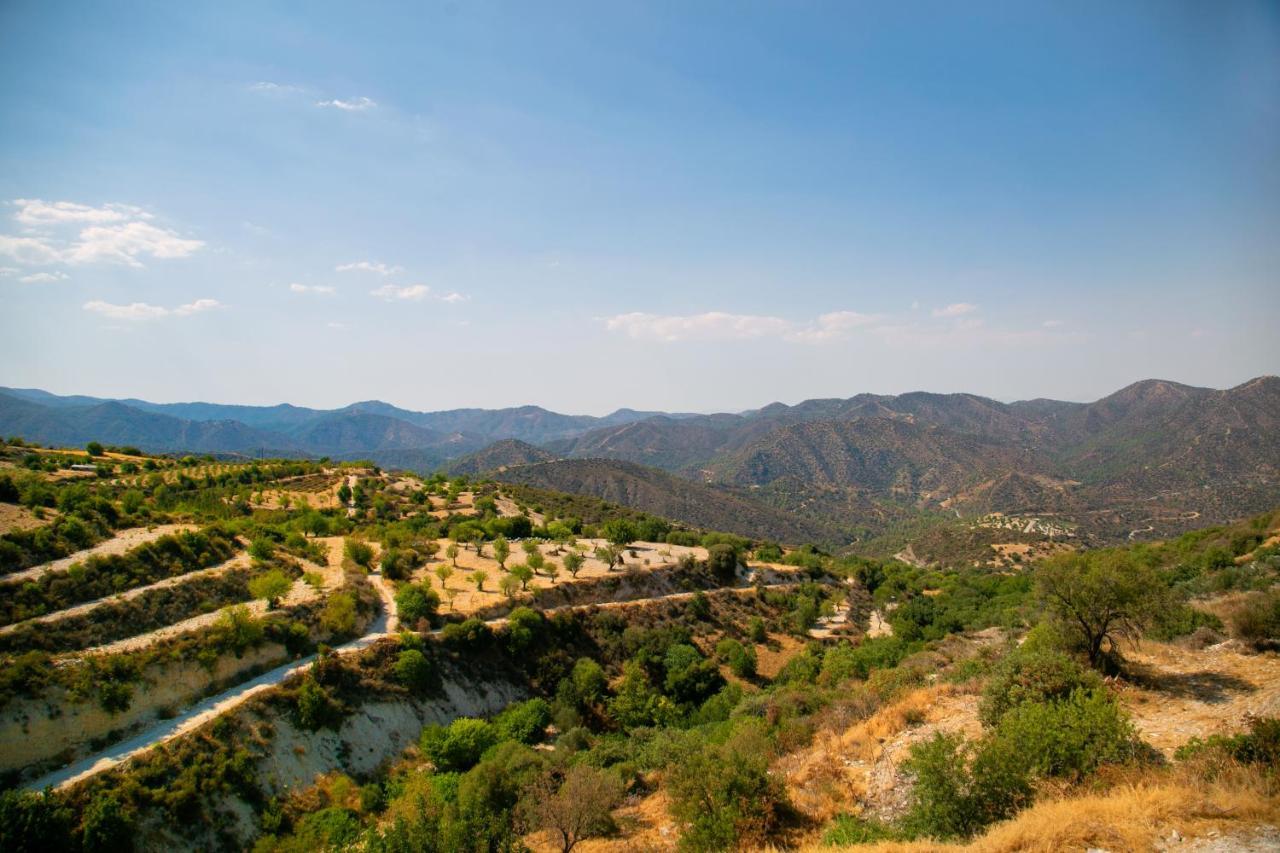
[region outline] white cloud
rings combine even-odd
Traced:
[[[608,330],[625,334],[635,339],[645,339],[669,342],[691,340],[745,340],[767,338],[777,338],[799,343],[819,344],[843,338],[858,330],[874,328],[881,320],[880,316],[851,311],[840,311],[825,313],[808,322],[799,323],[777,316],[740,314],[715,311],[692,315],[658,315],[640,312],[622,314],[603,319]]]
[[[1055,319],[1044,320],[1041,325],[1045,328],[1058,328],[1064,325],[1063,321]]]
[[[61,272],[50,273],[46,272],[40,272],[19,277],[19,281],[26,283],[51,283],[68,279],[68,277],[65,273]]]
[[[28,236],[0,235],[0,254],[26,266],[41,266],[59,263],[76,264],[115,262],[141,268],[143,258],[180,258],[188,256],[204,246],[204,241],[183,237],[172,230],[152,224],[153,214],[132,205],[108,204],[97,207],[64,201],[47,202],[39,199],[18,199],[13,202],[19,208],[14,218],[30,232]]]
[[[151,218],[150,214],[140,208],[131,205],[107,204],[97,208],[73,202],[62,201],[48,202],[38,199],[17,199],[13,202],[19,209],[14,218],[24,225],[35,227],[71,223],[94,223],[98,224]]]
[[[756,338],[782,336],[792,330],[792,324],[784,319],[770,316],[734,314],[723,312],[709,312],[693,315],[660,315],[638,312],[633,312],[604,318],[607,330],[623,333],[634,339],[651,339],[669,342],[687,340],[742,340]]]
[[[961,302],[948,305],[942,308],[932,310],[932,316],[937,317],[948,317],[946,318],[960,317],[977,311],[977,306],[973,304]]]
[[[142,320],[162,317],[170,314],[169,309],[140,302],[131,303],[127,305],[114,304],[99,300],[86,302],[83,306],[84,310],[90,311],[114,319]]]
[[[29,237],[18,237],[7,235],[0,235],[0,256],[6,257],[21,265],[44,265],[56,263],[61,259],[60,251],[41,238]]]
[[[203,298],[171,309],[142,302],[136,302],[125,305],[114,304],[99,300],[87,301],[83,306],[84,310],[100,314],[111,319],[128,320],[147,320],[163,318],[170,315],[184,317],[219,307],[220,303],[215,299]]]
[[[65,256],[67,262],[73,264],[92,263],[102,261],[113,261],[136,267],[142,267],[139,256],[148,256],[164,259],[187,257],[205,245],[203,241],[180,237],[177,233],[138,220],[120,225],[88,227],[82,231],[78,241],[68,251]]]
[[[316,102],[316,106],[321,107],[329,107],[351,112],[360,112],[369,110],[374,108],[378,105],[375,101],[365,96],[362,96],[351,100],[333,99],[327,100],[323,100]]]
[[[361,271],[374,273],[384,276],[395,274],[403,272],[403,268],[399,266],[389,266],[381,262],[361,261],[336,266],[334,271],[341,272]]]
[[[467,301],[468,297],[455,291],[456,292],[450,292],[440,297],[440,301],[452,304],[455,304]]]
[[[248,86],[249,90],[255,92],[264,94],[277,95],[293,94],[302,91],[301,87],[290,84],[282,84],[269,81],[257,81]]]
[[[0,267],[0,277],[5,277],[17,275],[20,271],[19,269],[12,267]]]
[[[872,327],[881,321],[879,316],[851,311],[839,311],[820,315],[814,323],[808,327],[795,330],[789,335],[790,339],[803,342],[819,343],[844,337],[854,330]]]
[[[202,298],[194,301],[194,302],[182,305],[174,309],[173,313],[178,316],[187,316],[220,307],[220,303],[217,300],[209,298]]]
[[[404,286],[397,286],[388,284],[370,291],[370,295],[390,301],[396,300],[409,301],[420,301],[428,295],[430,288],[423,284]]]
[[[346,328],[346,325],[343,323],[335,321],[331,321],[326,324],[327,328],[340,330]]]
[[[308,293],[325,294],[334,294],[336,290],[333,286],[317,285],[306,285],[299,283],[290,283],[289,288],[292,292],[302,294]]]

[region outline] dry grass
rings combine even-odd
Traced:
[[[1053,851],[1101,848],[1114,852],[1150,850],[1175,829],[1185,837],[1203,836],[1212,830],[1236,829],[1280,820],[1280,796],[1260,770],[1234,766],[1209,783],[1192,766],[1165,770],[1153,770],[1104,792],[1083,794],[1040,802],[1008,821],[997,824],[985,834],[965,844],[942,844],[931,841],[866,845],[856,849],[870,853],[917,853],[921,851],[961,850],[976,853],[1004,853],[1014,851]]]
[[[946,683],[912,690],[852,725],[835,730],[820,730],[808,747],[783,758],[777,767],[785,776],[794,806],[814,822],[825,822],[843,812],[868,810],[888,817],[904,808],[907,794],[898,769],[913,745],[939,732],[961,732],[972,737],[980,732],[976,711],[976,697]]]

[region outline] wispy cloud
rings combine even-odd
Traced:
[[[27,266],[39,266],[57,263],[61,260],[61,252],[43,238],[0,235],[0,255],[7,258],[20,265]]]
[[[450,292],[439,297],[440,301],[452,304],[455,304],[467,301],[469,297],[455,291],[456,292]]]
[[[803,343],[822,343],[846,337],[857,330],[870,328],[880,321],[879,316],[852,311],[840,311],[825,313],[808,322],[796,322],[782,317],[714,311],[691,315],[663,315],[635,312],[604,318],[607,330],[623,333],[632,338],[670,342],[692,340],[745,340],[765,338],[776,338]]]
[[[377,107],[377,103],[369,97],[361,96],[350,100],[336,99],[321,100],[316,102],[316,106],[324,108],[335,108],[343,111],[354,112],[363,112]]]
[[[404,286],[399,286],[387,284],[370,291],[370,295],[389,301],[420,301],[427,297],[430,291],[429,286],[421,284]]]
[[[45,283],[51,283],[69,279],[68,275],[60,271],[55,273],[43,272],[34,273],[19,277],[19,282],[36,284]]]
[[[294,94],[303,91],[302,87],[291,84],[285,84],[269,81],[257,81],[249,85],[248,89],[254,92],[271,95],[281,95]]]
[[[932,316],[940,318],[951,318],[960,317],[974,313],[978,310],[978,306],[970,303],[961,302],[951,304],[944,307],[933,309]]]
[[[1065,323],[1063,321],[1056,319],[1049,319],[1042,322],[1042,327],[1050,329],[1062,327]]]
[[[602,318],[605,328],[633,339],[662,342],[776,340],[805,345],[819,345],[860,338],[874,340],[878,345],[924,348],[965,347],[979,345],[1007,346],[1063,339],[1068,336],[1043,327],[1026,330],[991,328],[968,311],[959,311],[923,319],[913,318],[910,314],[894,316],[843,310],[821,314],[810,320],[796,320],[770,315],[741,314],[717,311],[688,315],[664,315],[634,312]]]
[[[151,215],[142,209],[131,205],[109,204],[97,207],[66,201],[47,202],[39,199],[17,199],[12,203],[19,208],[14,218],[23,225],[36,227],[69,223],[108,223],[139,219],[150,219]]]
[[[403,268],[399,266],[389,266],[381,262],[362,261],[352,263],[342,264],[335,267],[335,271],[340,272],[351,272],[356,271],[369,272],[384,276],[395,274],[403,272]]]
[[[335,293],[336,289],[332,286],[322,285],[307,285],[299,283],[291,283],[289,286],[290,291],[300,294],[312,293],[317,294],[324,294],[326,295]]]
[[[170,316],[186,317],[219,307],[220,303],[216,300],[209,298],[202,298],[172,309],[141,302],[135,302],[124,305],[95,300],[84,303],[83,309],[112,319],[133,321],[158,319]]]
[[[0,235],[0,254],[24,266],[46,266],[60,263],[74,265],[110,262],[140,268],[144,258],[170,259],[186,257],[204,247],[205,243],[152,223],[153,214],[134,205],[108,204],[96,207],[68,201],[47,202],[39,199],[17,199],[13,203],[18,209],[13,218],[28,232],[23,235]]]
[[[661,315],[639,312],[633,312],[605,318],[605,325],[608,330],[625,334],[631,338],[656,340],[669,342],[691,340],[742,340],[767,337],[780,337],[790,332],[793,327],[789,321],[773,316],[738,314],[715,311],[692,315]]]

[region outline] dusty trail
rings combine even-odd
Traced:
[[[161,580],[147,586],[137,587],[27,620],[0,627],[0,635],[5,634],[27,625],[55,622],[59,620],[84,614],[108,603],[129,600],[156,590],[185,583],[197,578],[223,573],[235,568],[245,567],[251,563],[248,554],[241,553],[222,563],[211,567],[190,572]]]
[[[46,774],[24,785],[27,790],[37,791],[48,787],[65,788],[118,765],[197,728],[204,723],[242,704],[257,694],[279,684],[292,675],[304,671],[318,657],[314,654],[276,668],[200,702],[171,719],[158,722],[128,739],[61,769]],[[398,617],[389,584],[379,575],[370,575],[384,603],[382,611],[363,636],[333,649],[330,653],[342,655],[361,651],[379,640],[396,635]],[[595,604],[566,605],[546,609],[545,613],[587,608],[613,608],[644,605],[659,601],[685,600],[694,597],[695,591],[646,598]],[[723,590],[742,595],[754,594],[755,587],[730,587]],[[506,623],[506,617],[486,621],[487,626],[497,627]]]
[[[153,528],[132,528],[120,531],[115,536],[92,547],[75,553],[67,557],[0,577],[0,583],[24,582],[37,579],[50,572],[66,570],[72,565],[83,561],[91,557],[122,554],[139,545],[150,542],[169,534],[183,531],[199,529],[197,525],[189,524],[171,524],[157,526]]]

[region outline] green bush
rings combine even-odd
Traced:
[[[1102,686],[1100,677],[1071,658],[1058,652],[1042,650],[1034,645],[1029,651],[1025,646],[1010,653],[1000,665],[984,690],[979,707],[979,716],[985,726],[994,727],[1008,711],[1025,703],[1037,703],[1066,699],[1079,689],[1091,690]]]
[[[980,747],[966,744],[961,736],[936,733],[933,739],[913,746],[904,768],[915,777],[910,808],[904,819],[904,825],[910,834],[943,839],[958,837],[967,838],[992,823],[1012,815],[1031,799],[1032,793],[1029,774],[1019,757],[1010,753],[1006,745],[989,742]]]
[[[1193,738],[1175,752],[1177,760],[1187,760],[1206,751],[1213,750],[1221,751],[1235,761],[1246,764],[1258,764],[1275,770],[1280,767],[1280,718],[1270,717],[1255,717],[1250,720],[1248,732],[1230,736],[1214,735],[1206,739]]]
[[[706,851],[761,847],[775,829],[787,800],[781,783],[769,774],[770,746],[758,727],[743,728],[721,746],[703,744],[684,757],[670,772],[668,783],[672,814],[683,827],[679,845],[685,850]]]
[[[402,586],[394,595],[399,619],[406,626],[416,627],[422,620],[430,620],[436,614],[439,603],[439,594],[426,583],[415,583]]]
[[[396,680],[414,693],[425,693],[434,685],[436,678],[435,668],[420,650],[414,649],[407,649],[399,653],[394,669]]]
[[[527,744],[532,744],[542,740],[546,728],[551,722],[551,706],[542,698],[534,698],[524,702],[513,704],[500,713],[493,721],[499,740],[509,740]]]
[[[731,638],[724,638],[716,645],[716,656],[729,667],[733,674],[741,678],[752,678],[756,675],[757,657],[754,648],[746,647],[740,642]]]
[[[448,727],[434,725],[424,728],[420,738],[420,747],[439,772],[465,771],[476,765],[485,751],[498,742],[498,733],[495,727],[487,721],[473,718],[460,717],[452,721]]]
[[[1123,710],[1103,688],[1088,689],[1078,688],[1064,700],[1045,702],[1025,702],[1009,709],[1002,717],[994,733],[994,742],[1001,744],[1023,760],[1027,769],[1037,775],[1078,780],[1105,764],[1121,763],[1136,757],[1138,744],[1134,728]]]
[[[823,655],[818,679],[825,685],[834,685],[851,678],[867,679],[874,670],[889,669],[898,665],[911,650],[911,646],[899,637],[891,636],[864,639],[860,644],[844,643],[830,647]]]
[[[0,792],[0,849],[10,853],[42,853],[70,848],[71,813],[52,792],[37,793],[14,790]]]
[[[822,844],[829,846],[849,846],[861,844],[868,844],[880,841],[894,840],[897,836],[893,829],[874,819],[851,815],[841,815],[834,819],[823,833]]]
[[[1256,593],[1245,600],[1232,618],[1233,634],[1239,639],[1260,649],[1280,641],[1280,589],[1265,593]]]

